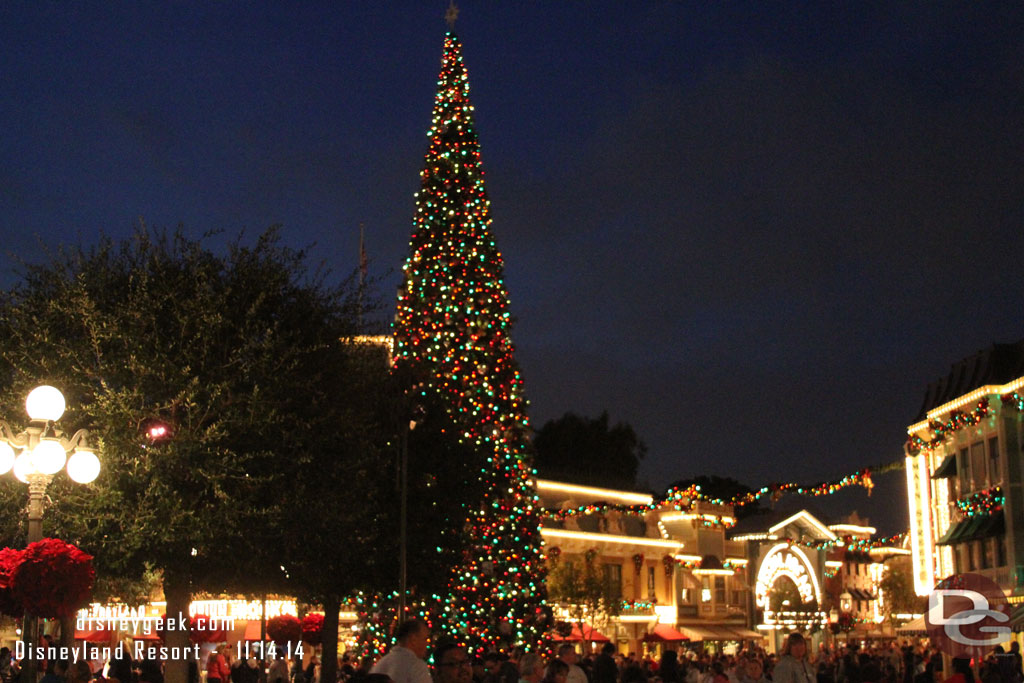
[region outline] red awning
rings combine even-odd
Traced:
[[[587,623],[582,623],[582,630],[579,623],[572,623],[572,631],[569,636],[563,637],[556,633],[553,637],[553,640],[560,641],[583,642],[611,642],[609,638],[602,634]]]
[[[655,626],[652,631],[645,634],[642,640],[645,642],[676,642],[688,640],[689,638],[672,627],[666,624],[655,624]]]
[[[108,643],[112,641],[117,632],[100,628],[102,629],[84,630],[76,630],[74,636],[75,640],[97,643]]]
[[[261,620],[249,620],[246,625],[243,637],[243,641],[250,642],[259,642],[262,640],[261,635]]]

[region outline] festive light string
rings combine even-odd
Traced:
[[[863,469],[835,481],[808,485],[793,483],[782,483],[765,486],[759,490],[725,499],[714,498],[701,492],[699,484],[683,488],[672,488],[662,497],[647,505],[639,504],[627,505],[623,504],[591,503],[569,508],[544,508],[543,513],[547,519],[562,520],[593,515],[605,515],[612,512],[641,516],[656,510],[670,510],[685,511],[692,510],[695,502],[705,502],[713,505],[737,507],[753,503],[766,496],[777,498],[786,493],[815,496],[831,495],[850,486],[857,485],[865,487],[870,495],[874,485],[872,476],[902,470],[906,464],[902,460],[882,465]],[[729,516],[703,513],[695,521],[705,526],[722,526],[729,528],[735,524],[735,520]]]
[[[1003,509],[1005,502],[1005,497],[1000,486],[996,486],[976,493],[964,499],[955,500],[955,504],[959,511],[966,517],[972,517],[982,515],[990,515]]]
[[[988,397],[982,397],[975,408],[968,413],[958,410],[951,410],[945,423],[937,420],[928,420],[928,427],[935,436],[930,439],[925,439],[915,434],[909,435],[906,445],[906,450],[910,455],[914,455],[924,450],[932,450],[946,441],[949,436],[964,428],[978,424],[983,418],[990,414],[991,409]],[[1011,395],[1017,396],[1017,391]],[[1011,401],[1004,401],[1005,405]]]
[[[452,573],[438,626],[445,632],[470,648],[508,650],[517,644],[529,651],[539,644],[547,627],[542,609],[545,603],[544,568],[540,548],[540,505],[532,483],[535,474],[529,458],[529,430],[522,378],[514,358],[508,297],[503,281],[503,261],[490,229],[491,217],[462,48],[456,34],[448,32],[445,41],[420,189],[417,193],[409,255],[404,265],[394,325],[394,369],[409,373],[440,399],[462,442],[480,453],[479,477],[485,492],[483,499],[467,506],[463,528],[470,546],[465,560]]]

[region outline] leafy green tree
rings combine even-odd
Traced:
[[[587,621],[592,625],[608,625],[610,618],[619,614],[622,606],[620,587],[612,586],[600,563],[593,559],[575,557],[562,560],[548,572],[548,592],[550,602],[562,605],[568,612],[571,622],[575,622],[585,638],[588,634],[584,632]]]
[[[193,590],[257,590],[286,585],[279,557],[268,550],[292,529],[282,525],[282,491],[308,471],[311,457],[335,457],[337,466],[322,472],[324,490],[342,491],[346,475],[366,469],[375,452],[358,448],[327,450],[332,437],[365,431],[360,414],[348,414],[329,399],[346,395],[347,346],[339,341],[355,332],[356,298],[353,287],[330,287],[306,269],[304,253],[281,247],[275,230],[267,231],[250,247],[235,241],[221,257],[182,235],[139,231],[127,242],[102,239],[96,247],[62,249],[47,264],[28,266],[21,283],[2,297],[0,315],[0,409],[11,418],[22,415],[21,403],[29,388],[43,382],[59,386],[68,398],[69,410],[62,423],[88,427],[100,448],[103,470],[92,486],[72,485],[62,473],[52,482],[44,532],[73,542],[95,556],[99,575],[136,582],[155,570],[161,574],[169,616],[185,610]],[[0,510],[24,500],[24,487],[9,481],[0,486]],[[23,538],[21,516],[5,517],[0,533],[4,540]],[[168,437],[153,441],[144,429],[156,418],[171,428]],[[168,662],[168,683],[184,683],[185,662]],[[168,645],[186,645],[187,634],[168,631]],[[354,515],[341,517],[349,530],[374,527],[354,522]]]
[[[882,595],[882,611],[887,619],[892,620],[895,614],[917,614],[923,612],[927,602],[927,598],[917,595],[914,589],[913,578],[909,564],[898,560],[886,564],[883,577],[879,584],[880,591]]]
[[[536,452],[535,466],[541,477],[562,480],[585,485],[627,489],[635,488],[638,466],[648,451],[630,424],[621,422],[611,425],[608,414],[605,410],[598,418],[589,418],[568,412],[560,418],[546,422],[536,433],[533,441]],[[579,463],[586,463],[586,467],[581,467]]]

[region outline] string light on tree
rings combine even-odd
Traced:
[[[512,322],[503,277],[503,262],[491,231],[490,204],[484,186],[484,175],[460,41],[451,30],[446,35],[429,140],[416,206],[409,256],[404,266],[394,327],[396,372],[406,372],[439,397],[463,442],[477,449],[485,498],[467,506],[465,527],[472,548],[462,565],[454,569],[440,627],[472,647],[508,649],[515,644],[534,649],[547,626],[537,617],[544,602],[543,565],[539,530],[540,510],[532,479],[535,474],[528,455],[528,423],[522,382],[510,336]],[[448,17],[453,23],[455,14],[450,7]]]

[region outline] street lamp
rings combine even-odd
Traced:
[[[15,477],[29,486],[28,526],[28,544],[42,540],[42,521],[46,488],[56,474],[65,467],[70,478],[77,483],[89,483],[95,480],[100,470],[100,461],[87,441],[88,431],[81,428],[69,438],[54,424],[64,413],[66,406],[64,395],[55,387],[44,385],[31,390],[26,400],[26,411],[31,421],[24,431],[16,434],[6,421],[0,420],[0,475],[12,470]],[[30,647],[35,645],[37,638],[37,623],[34,616],[26,614],[23,635],[25,646]],[[35,662],[30,659],[25,661],[29,680],[34,680]]]
[[[94,451],[87,443],[88,431],[81,429],[69,438],[54,424],[64,413],[66,405],[64,397],[56,387],[45,385],[32,389],[26,400],[26,408],[31,424],[17,435],[6,421],[0,420],[0,475],[12,469],[16,478],[29,485],[28,542],[31,543],[42,539],[42,520],[45,492],[54,475],[66,467],[69,478],[79,483],[89,483],[96,479],[100,470],[100,463]],[[21,449],[21,453],[15,454],[15,449]]]

